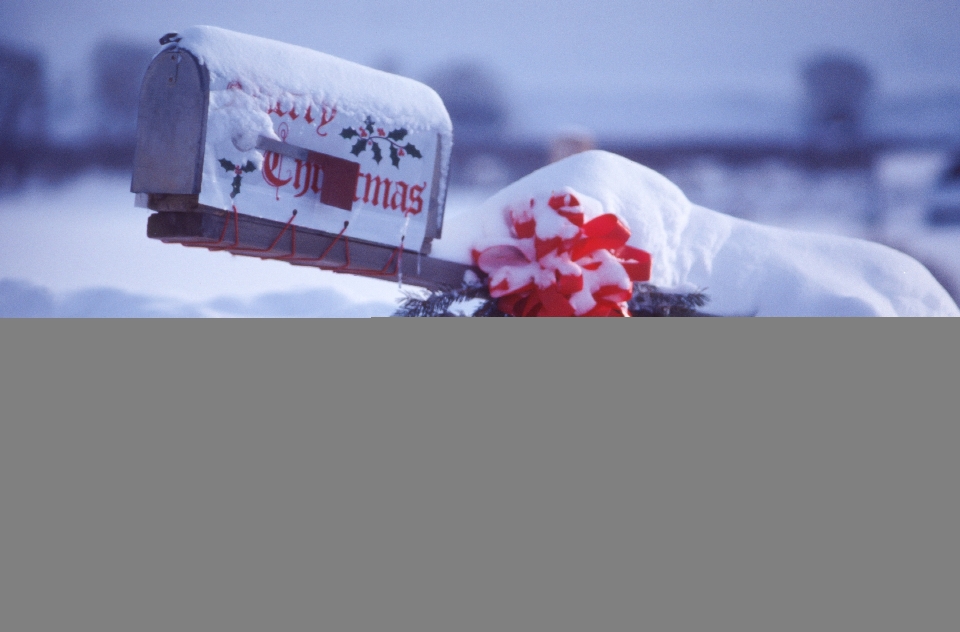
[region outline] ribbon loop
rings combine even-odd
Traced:
[[[505,313],[517,316],[628,316],[627,303],[632,296],[634,282],[650,280],[652,257],[647,251],[627,245],[631,232],[621,219],[611,213],[604,213],[587,221],[579,197],[572,193],[552,194],[544,208],[534,199],[521,210],[510,210],[507,215],[512,236],[528,244],[522,248],[516,243],[496,245],[480,251],[473,250],[473,257],[479,268],[488,275],[487,282],[491,296],[498,299],[498,308]],[[538,235],[538,218],[543,222]]]

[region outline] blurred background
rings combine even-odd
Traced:
[[[140,79],[163,34],[197,24],[208,24],[301,45],[428,83],[440,93],[453,119],[455,139],[448,206],[476,204],[500,188],[551,161],[590,147],[610,150],[654,168],[678,184],[692,201],[722,212],[760,222],[871,239],[907,252],[926,265],[954,297],[960,299],[960,6],[949,0],[783,0],[776,2],[678,0],[662,6],[630,0],[537,2],[525,0],[371,2],[366,0],[260,2],[207,0],[121,1],[6,0],[0,7],[0,315],[121,315],[304,316],[389,314],[401,294],[396,284],[161,244],[145,238],[147,210],[134,208],[129,185]]]

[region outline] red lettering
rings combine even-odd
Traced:
[[[391,181],[387,179],[383,179],[379,176],[373,176],[361,173],[358,182],[362,179],[366,179],[364,193],[362,199],[364,203],[375,206],[380,203],[380,196],[381,186],[386,183],[385,189],[389,189]],[[387,194],[385,190],[384,195],[384,209],[386,207]],[[375,182],[372,199],[370,193],[371,188]],[[355,200],[356,201],[362,198],[356,197]]]
[[[336,108],[329,109],[325,106],[323,106],[321,114],[321,120],[317,128],[317,134],[323,137],[327,136],[327,132],[321,132],[321,129],[333,121],[337,114]]]
[[[311,164],[313,171],[312,181],[311,186],[311,190],[315,193],[319,194],[321,190],[321,186],[323,171],[319,165],[315,164]]]
[[[389,208],[388,203],[390,192],[390,188],[392,184],[391,180],[384,178],[384,193],[382,201],[382,205],[385,210]],[[376,205],[376,202],[373,203]]]
[[[275,187],[281,187],[290,182],[291,178],[282,179],[279,173],[282,166],[283,156],[277,153],[267,151],[264,156],[263,169],[263,175],[266,182]]]
[[[417,215],[422,211],[423,203],[422,194],[426,187],[426,181],[421,185],[415,185],[410,188],[410,200],[411,204],[408,210],[411,214]]]
[[[356,200],[362,199],[365,204],[369,202],[369,197],[372,179],[370,174],[365,174],[361,173],[358,179],[358,185],[361,180],[365,178],[365,183],[364,192],[362,198],[358,196]],[[377,193],[379,193],[379,189],[380,183],[378,177],[377,188]]]
[[[407,210],[407,197],[409,186],[404,182],[400,181],[395,183],[396,185],[396,189],[390,201],[390,208],[394,210],[400,209],[405,214]]]
[[[262,170],[264,180],[270,185],[277,189],[277,200],[279,200],[279,188],[289,183],[291,178],[282,179],[279,173],[282,167],[283,159],[283,155],[273,152],[265,152]]]
[[[301,173],[303,172],[302,190],[294,196],[301,197],[307,193],[311,188],[311,179],[315,177],[314,171],[317,167],[311,163],[302,161],[298,159],[296,160],[297,166],[294,184],[295,189],[301,189]]]
[[[376,175],[359,173],[353,199],[354,203],[359,201],[372,206],[380,206],[385,210],[398,210],[405,215],[410,214],[416,215],[422,212],[424,203],[423,195],[428,183],[412,185],[402,181],[395,181]],[[294,159],[296,164],[295,169],[283,169],[284,154],[268,151],[264,155],[262,177],[267,184],[277,189],[277,200],[279,200],[279,189],[292,183],[295,192],[293,197],[302,197],[310,192],[320,195],[323,199],[323,183],[324,169],[316,162]],[[331,203],[325,199],[323,203]]]
[[[360,188],[360,184],[363,180],[364,177],[369,178],[369,175],[360,173],[358,178],[357,185],[358,185],[353,200],[355,202],[360,201],[362,198],[359,192]],[[370,185],[368,180],[366,186],[367,191]]]
[[[324,137],[329,134],[321,129],[330,124],[335,118],[337,114],[336,108],[330,108],[323,106],[321,111],[320,120],[316,130],[318,135]],[[267,114],[275,114],[279,117],[289,116],[291,119],[296,120],[301,116],[294,107],[287,111],[283,110],[279,101],[267,110]],[[309,106],[304,115],[304,119],[309,124],[313,124],[317,119],[312,112],[312,106]]]
[[[296,110],[295,106],[291,107],[291,109],[287,111],[283,110],[279,101],[267,110],[268,115],[274,113],[281,117],[288,116],[295,120],[301,116]],[[312,123],[315,119],[313,118],[310,106],[308,109],[304,118],[308,123]]]
[[[422,194],[426,188],[426,181],[421,185],[411,185],[402,181],[396,181],[369,174],[359,173],[358,184],[353,200],[374,206],[381,206],[386,210],[399,210],[405,214],[417,214],[422,212],[423,202]]]

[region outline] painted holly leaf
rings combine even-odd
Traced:
[[[373,134],[374,130],[374,123],[373,119],[369,116],[368,116],[365,121],[365,129],[371,134]]]
[[[379,164],[382,159],[382,153],[379,144],[373,141],[372,146],[372,151],[374,160]]]
[[[390,145],[390,156],[393,166],[399,168],[400,157],[398,153],[397,147],[394,145]]]
[[[233,163],[228,160],[224,158],[218,161],[222,168],[229,172],[234,171],[236,167]]]
[[[250,173],[256,170],[256,168],[253,162],[249,160],[246,164],[242,169],[243,172]]]
[[[404,139],[407,134],[407,129],[402,128],[391,131],[386,137],[394,141],[400,141]]]
[[[366,149],[367,144],[367,140],[363,139],[359,139],[353,146],[351,150],[351,153],[357,156]]]
[[[340,134],[342,138],[348,139],[353,138],[359,134],[352,128],[344,128]]]
[[[240,192],[241,180],[242,180],[240,175],[236,175],[232,182],[232,191],[230,195],[231,198],[235,198]]]
[[[411,143],[407,143],[404,148],[406,152],[410,155],[415,158],[422,158],[422,155],[418,149]]]

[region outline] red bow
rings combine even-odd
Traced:
[[[574,194],[563,194],[550,197],[547,207],[559,217],[552,217],[547,209],[538,209],[535,200],[531,200],[529,209],[510,211],[511,231],[518,240],[517,244],[499,245],[473,252],[474,259],[479,268],[489,275],[487,280],[491,296],[498,299],[498,307],[502,312],[516,316],[629,316],[626,305],[632,296],[633,282],[650,280],[651,256],[646,251],[626,245],[631,233],[628,227],[615,215],[607,213],[585,222],[580,202]],[[538,216],[543,224],[541,234],[537,234]]]

